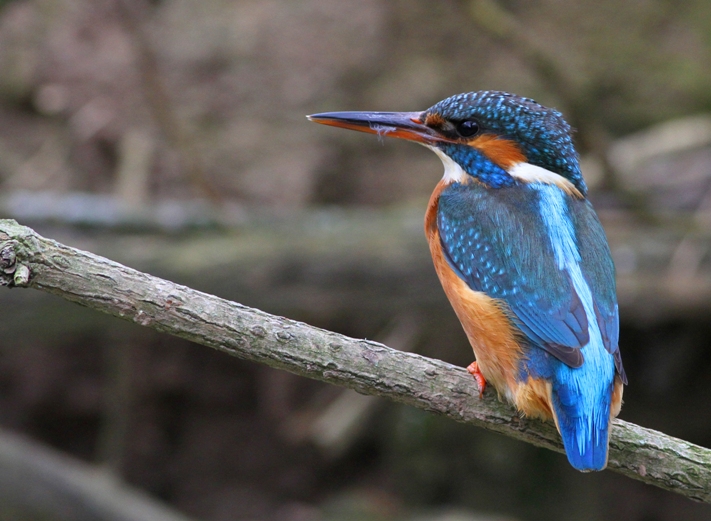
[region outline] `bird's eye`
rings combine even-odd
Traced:
[[[478,122],[474,120],[464,120],[456,124],[456,129],[459,135],[463,137],[469,137],[473,136],[478,133],[480,128]]]

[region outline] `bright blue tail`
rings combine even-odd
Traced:
[[[592,403],[570,388],[575,386],[571,383],[553,386],[553,403],[558,421],[558,425],[568,459],[571,465],[578,470],[585,472],[603,470],[607,464],[610,417],[610,403],[612,388],[602,396],[598,396]]]

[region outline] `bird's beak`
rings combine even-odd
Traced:
[[[330,112],[310,115],[306,118],[317,123],[354,130],[383,136],[400,138],[425,144],[430,144],[444,140],[434,130],[424,125],[421,119],[422,113],[418,112]]]

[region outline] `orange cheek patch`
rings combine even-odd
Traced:
[[[490,134],[482,134],[469,141],[468,144],[484,153],[491,161],[505,169],[507,169],[519,163],[526,162],[526,158],[520,147],[513,141]]]

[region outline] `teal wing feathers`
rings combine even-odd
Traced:
[[[475,291],[482,291],[506,304],[516,323],[531,343],[543,349],[571,367],[578,367],[584,362],[579,348],[589,341],[588,323],[585,311],[568,275],[557,267],[544,227],[530,216],[538,214],[538,204],[535,192],[518,189],[502,189],[484,192],[467,185],[451,184],[440,196],[438,212],[438,224],[443,250],[448,261],[457,274]]]

